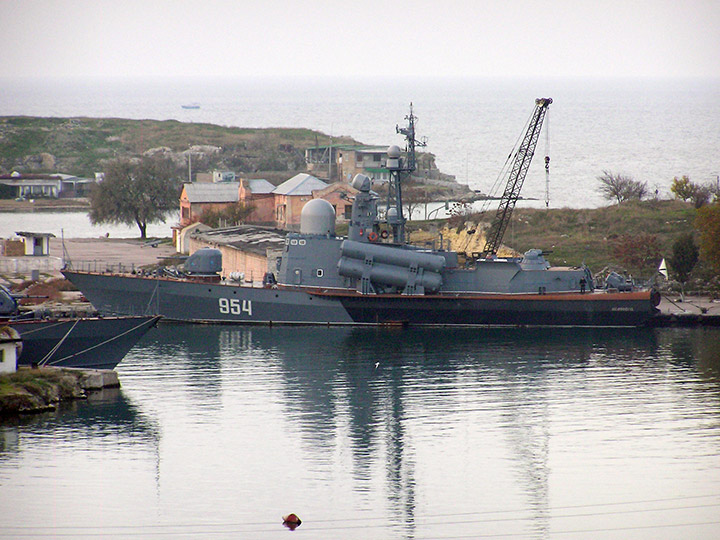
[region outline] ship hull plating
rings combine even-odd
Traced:
[[[446,325],[513,326],[643,326],[654,313],[649,292],[617,293],[598,292],[585,294],[569,293],[548,295],[530,294],[507,295],[503,294],[467,295],[441,295],[416,297],[392,296],[369,297],[357,295],[340,296],[341,302],[355,322],[377,324]]]
[[[65,271],[64,275],[78,288],[100,313],[118,315],[159,315],[172,320],[195,322],[250,324],[291,323],[307,324],[320,323],[351,324],[352,320],[340,302],[333,298],[322,298],[302,290],[293,290],[247,287],[231,284],[123,275],[112,275]]]
[[[22,365],[43,365],[91,369],[114,369],[134,345],[156,324],[158,317],[110,317],[100,318],[32,319],[11,321],[7,323],[20,334],[22,341],[22,351],[18,363]]]
[[[79,288],[99,312],[109,315],[161,315],[167,319],[192,322],[247,324],[351,324],[469,325],[486,326],[502,325],[573,326],[642,326],[656,313],[649,291],[621,293],[595,292],[591,293],[525,294],[476,294],[450,293],[431,295],[378,295],[295,287],[268,288],[244,287],[233,284],[199,282],[190,280],[64,271],[65,276]]]

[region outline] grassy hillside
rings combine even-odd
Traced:
[[[193,156],[194,169],[199,171],[214,168],[230,169],[237,172],[252,173],[259,171],[291,171],[304,169],[304,148],[328,140],[326,135],[309,129],[283,128],[258,129],[225,127],[211,124],[181,122],[177,121],[137,120],[110,118],[70,118],[0,117],[0,173],[8,173],[14,170],[22,172],[60,172],[90,177],[97,171],[103,170],[103,160],[124,156],[129,157],[141,155],[149,149],[166,147],[177,153],[185,151],[192,145],[210,145],[220,147],[220,153],[204,156]],[[335,142],[356,142],[348,138],[342,139],[336,138]]]
[[[192,147],[192,169],[194,173],[215,170],[231,170],[246,178],[264,178],[277,185],[297,173],[306,171],[304,153],[306,148],[327,142],[329,136],[317,131],[299,128],[249,128],[227,127],[204,123],[185,123],[174,120],[136,120],[112,118],[84,118],[0,117],[0,175],[16,171],[22,173],[64,173],[93,178],[95,172],[103,171],[105,160],[123,157],[128,158],[159,152],[173,160],[180,174],[187,169],[187,150]],[[434,156],[429,153],[419,153],[418,160],[434,171],[430,180],[419,180],[433,191],[445,197],[469,194],[466,187],[456,183],[453,177],[445,175],[435,169]],[[348,137],[333,137],[333,144],[361,144]]]
[[[580,265],[584,262],[594,271],[599,271],[608,263],[623,266],[615,256],[613,246],[625,236],[636,237],[643,234],[650,234],[656,237],[662,254],[667,257],[671,254],[673,243],[681,234],[692,231],[696,212],[691,204],[673,200],[648,201],[628,201],[618,205],[594,209],[524,209],[516,210],[513,221],[506,234],[505,243],[522,253],[534,246],[553,253],[548,257],[556,264]]]
[[[691,204],[675,200],[653,200],[649,201],[628,201],[621,204],[595,209],[516,209],[502,243],[516,251],[522,253],[532,248],[538,248],[548,253],[547,258],[554,265],[579,266],[584,263],[594,272],[599,272],[608,267],[638,271],[628,267],[616,252],[616,245],[630,239],[650,234],[655,239],[660,257],[670,257],[674,241],[684,233],[692,231],[696,212]],[[494,216],[494,212],[483,216],[475,214],[451,219],[444,231],[444,238],[452,243],[454,249],[469,252],[481,252],[484,246],[483,230]],[[421,244],[433,237],[444,223],[438,222],[431,224],[420,222],[411,222],[411,229],[422,229],[422,233],[414,232],[411,238]],[[652,262],[657,267],[659,260]]]

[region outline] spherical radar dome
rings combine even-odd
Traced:
[[[386,168],[390,170],[396,170],[400,168],[400,162],[401,150],[397,145],[393,145],[388,148],[387,152],[388,158],[386,162]]]
[[[301,217],[300,232],[303,234],[335,235],[335,210],[329,202],[323,199],[313,199],[305,204],[301,212]]]

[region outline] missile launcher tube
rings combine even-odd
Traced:
[[[438,290],[442,283],[442,277],[437,273],[424,271],[414,276],[409,267],[404,267],[389,265],[381,263],[374,263],[370,268],[369,273],[369,277],[372,282],[387,285],[401,287],[405,287],[414,281],[416,285],[422,285],[427,292],[434,292]],[[362,278],[368,266],[362,260],[343,257],[338,263],[338,271],[341,276],[359,279]]]
[[[345,240],[341,246],[341,250],[342,256],[363,261],[368,258],[372,258],[375,263],[382,263],[406,268],[412,266],[416,266],[427,271],[440,272],[444,267],[446,262],[445,257],[428,253],[423,253],[375,244]]]

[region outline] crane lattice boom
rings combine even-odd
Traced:
[[[532,160],[547,109],[552,102],[552,98],[537,98],[536,106],[523,139],[516,153],[506,186],[494,219],[488,232],[484,249],[484,256],[495,255],[501,243],[510,220],[514,208],[519,196],[528,169]]]

